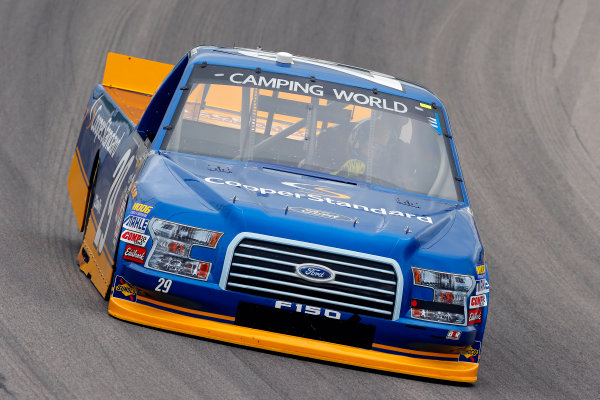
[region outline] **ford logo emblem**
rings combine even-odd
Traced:
[[[296,274],[302,278],[309,281],[318,282],[327,282],[332,281],[335,277],[335,273],[331,269],[321,265],[309,263],[304,263],[306,264],[301,264],[296,267]]]

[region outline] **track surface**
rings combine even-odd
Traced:
[[[600,267],[600,137],[597,126],[600,85],[600,2],[594,1],[328,1],[204,1],[188,2],[156,1],[0,1],[0,367],[0,398],[177,398],[262,399],[291,398],[428,399],[451,398],[598,398],[600,391]],[[492,296],[478,384],[458,385],[371,372],[273,354],[168,333],[118,321],[107,314],[105,303],[73,262],[80,243],[66,188],[67,174],[86,103],[94,85],[101,80],[106,51],[174,63],[190,48],[204,43],[280,50],[375,69],[425,84],[446,101],[472,202],[490,265]]]

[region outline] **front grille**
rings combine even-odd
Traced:
[[[255,239],[246,238],[241,241],[234,250],[229,272],[225,286],[227,290],[347,312],[390,319],[394,317],[397,287],[397,276],[393,265],[372,259],[367,256],[361,257],[345,254],[343,250],[326,251],[321,248],[317,249],[308,244],[304,245],[290,244],[284,241]],[[296,274],[296,266],[308,263],[323,265],[336,273],[334,280],[327,282],[314,282],[306,280]]]

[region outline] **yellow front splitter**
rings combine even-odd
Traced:
[[[438,379],[462,382],[473,382],[477,381],[478,363],[471,363],[422,359],[380,352],[271,332],[238,326],[232,324],[191,317],[112,297],[109,302],[109,314],[119,319],[163,329],[267,350],[366,368]]]

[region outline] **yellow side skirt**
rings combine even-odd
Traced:
[[[257,348],[338,363],[367,368],[445,380],[464,382],[475,382],[477,378],[478,364],[453,361],[442,361],[416,358],[357,348],[260,330],[176,314],[141,304],[111,297],[109,301],[109,314],[119,319],[154,327]]]
[[[83,231],[84,221],[86,211],[89,199],[89,184],[82,168],[78,149],[76,148],[71,164],[68,180],[67,184],[73,210],[75,214],[80,232]]]
[[[113,268],[114,262],[108,253],[106,245],[104,245],[103,254],[100,254],[93,243],[96,232],[97,223],[95,219],[93,211],[91,211],[84,239],[77,258],[77,262],[81,271],[85,273],[90,279],[103,298],[107,297],[111,285],[113,273]],[[86,261],[84,254],[85,250],[89,259]]]

